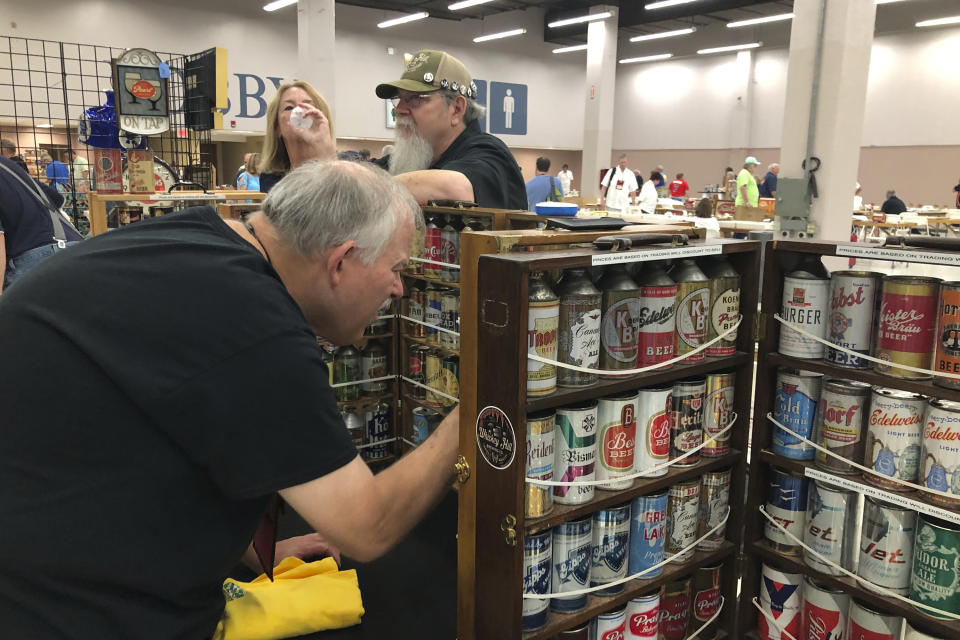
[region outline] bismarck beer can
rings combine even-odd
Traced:
[[[720,525],[727,516],[729,503],[731,471],[729,469],[722,471],[705,473],[702,477],[697,531],[696,535],[697,539],[705,535],[711,530]],[[707,551],[719,549],[724,539],[726,524],[697,544],[697,549]]]
[[[798,638],[801,616],[803,575],[796,573],[786,573],[763,563],[761,571],[760,600],[762,612],[758,612],[757,633],[762,640],[788,640],[787,633],[794,638]],[[775,621],[776,626],[768,620],[768,616]]]
[[[626,608],[626,632],[623,640],[656,640],[658,635],[660,599],[660,590],[651,594],[635,598],[629,601]]]
[[[925,514],[919,515],[913,558],[910,597],[912,601],[953,613],[960,613],[960,591],[957,587],[960,583],[960,526],[937,519]],[[947,617],[925,609],[919,609],[928,615],[941,618]]]
[[[904,621],[904,617],[883,613],[872,608],[864,602],[854,599],[850,603],[848,621],[847,638],[855,639],[884,640],[900,640]]]
[[[631,522],[631,508],[629,503],[612,508],[598,510],[593,514],[592,533],[592,549],[591,586],[597,586],[623,579],[627,576]],[[597,591],[595,595],[613,595],[624,591],[624,583]]]
[[[605,398],[599,399],[598,412],[599,432],[597,438],[597,453],[600,463],[596,468],[596,480],[612,480],[597,487],[606,490],[617,490],[629,488],[633,483],[633,479],[617,480],[617,478],[634,474],[634,456],[637,428],[637,392],[632,391]]]
[[[643,477],[656,477],[664,475],[668,472],[668,467],[663,465],[668,462],[670,453],[673,384],[665,387],[640,389],[638,397],[637,441],[635,449],[635,473],[643,473]],[[647,472],[656,467],[660,468]]]
[[[706,625],[696,636],[699,640],[712,640],[716,637],[717,629],[716,621],[706,624],[720,611],[721,601],[721,589],[720,584],[721,564],[698,568],[692,579],[692,591],[690,621],[690,631],[694,631]]]
[[[923,396],[910,392],[876,387],[872,390],[864,464],[881,475],[864,472],[863,477],[868,482],[895,491],[913,491],[911,487],[904,486],[894,480],[916,483],[918,479],[922,446],[923,419],[927,403]]]
[[[629,574],[633,575],[643,572],[641,578],[646,579],[658,576],[663,572],[662,566],[651,570],[651,568],[663,562],[665,557],[665,544],[668,497],[667,492],[637,497],[631,503],[632,512],[630,546]]]
[[[700,494],[700,488],[699,479],[674,484],[668,491],[667,529],[666,548],[667,552],[678,555],[677,562],[684,562],[694,554],[693,544],[697,538],[697,522],[699,510]]]
[[[530,275],[529,286],[528,337],[528,354],[534,355],[553,360],[557,358],[557,336],[559,316],[559,299],[546,282],[541,272],[535,272]],[[527,397],[539,397],[554,393],[556,389],[557,375],[557,366],[527,359]]]
[[[558,351],[557,358],[559,362],[583,367],[596,369],[599,363],[600,345],[601,310],[602,297],[600,291],[594,286],[585,269],[581,268],[565,269],[558,287],[559,300]],[[591,386],[597,382],[599,375],[560,368],[558,374],[558,385],[565,387],[580,387]]]
[[[715,256],[706,259],[702,269],[710,280],[710,300],[709,304],[710,318],[708,329],[707,341],[711,341],[735,326],[739,318],[740,310],[740,297],[741,279],[739,274],[724,256]],[[706,349],[705,352],[707,357],[720,357],[734,355],[737,333],[735,332]]]
[[[592,400],[576,405],[557,409],[556,421],[554,478],[559,481],[590,481],[595,479],[595,466],[597,423],[597,400]],[[553,487],[554,501],[558,504],[578,505],[588,502],[594,497],[594,485],[584,486],[571,485]]]
[[[897,364],[926,369],[931,368],[931,354],[935,342],[936,320],[940,278],[905,276],[885,276],[882,283],[881,300],[874,349],[874,356],[891,364],[875,364],[874,368],[879,372],[893,377],[909,379],[924,379],[932,376],[907,370],[893,366]]]
[[[555,436],[555,412],[551,410],[527,415],[527,448],[526,477],[550,481],[554,480]],[[553,487],[525,483],[525,514],[527,518],[539,518],[553,510]]]
[[[660,603],[659,636],[660,640],[686,640],[689,625],[691,594],[692,586],[690,577],[667,583],[661,596]]]
[[[786,469],[773,468],[772,477],[768,486],[766,510],[771,517],[798,540],[803,540],[807,516],[809,481],[805,476],[791,473]],[[800,555],[802,547],[798,543],[768,521],[765,521],[765,536],[775,550],[788,555]]]
[[[699,362],[705,360],[705,353],[701,351],[692,355],[688,355],[706,342],[710,320],[710,293],[709,280],[692,259],[682,259],[676,267],[669,274],[678,284],[676,311],[676,326],[675,351],[678,356],[687,355],[685,362],[690,363]]]
[[[441,231],[441,256],[440,260],[448,265],[459,265],[460,242],[457,216],[448,215],[446,224]],[[459,282],[460,278],[460,270],[449,266],[442,266],[442,280],[452,282]]]
[[[678,381],[674,384],[672,396],[670,460],[675,460],[685,455],[699,447],[703,440],[703,429],[704,399],[706,388],[706,379],[701,377]],[[700,452],[696,451],[673,466],[691,466],[697,464],[700,460]]]
[[[601,614],[597,616],[594,622],[594,631],[592,636],[592,640],[623,640],[626,632],[626,604],[612,611]]]
[[[615,265],[607,268],[603,276],[597,283],[602,292],[602,308],[600,368],[606,370],[618,370],[635,368],[637,363],[637,337],[640,289],[637,284],[630,278],[625,265]],[[603,377],[618,377],[612,374]]]
[[[881,502],[868,496],[865,501],[860,541],[859,562],[857,573],[867,581],[862,583],[866,588],[880,587],[904,596],[909,593],[909,588],[917,513],[912,511]]]
[[[524,540],[523,585],[523,594],[549,594],[552,572],[552,534],[550,530],[539,534],[526,536]],[[529,631],[538,629],[546,624],[550,599],[522,599],[522,630]]]
[[[830,280],[826,277],[826,272],[818,258],[809,265],[787,274],[784,279],[781,315],[786,322],[799,326],[808,332],[821,338],[825,338],[830,289]],[[786,325],[780,324],[779,352],[785,355],[807,359],[819,359],[823,357],[825,348],[823,344],[803,335]]]
[[[842,590],[834,590],[824,586],[808,576],[804,579],[801,633],[796,640],[839,640],[845,638],[845,631],[848,625],[847,618],[850,601],[850,596]]]
[[[873,330],[873,315],[878,284],[882,274],[868,271],[835,271],[831,276],[830,310],[828,334],[827,339],[833,344],[866,355],[870,353]],[[825,359],[838,366],[862,369],[868,368],[868,362],[862,358],[831,348],[827,348]]]
[[[845,459],[859,463],[863,458],[865,447],[865,431],[864,418],[869,398],[870,386],[865,383],[836,379],[828,379],[824,381],[815,421],[813,441],[822,447]],[[858,469],[819,450],[815,454],[815,465],[837,474],[849,475],[861,473]]]
[[[815,481],[810,485],[806,528],[803,539],[805,544],[819,555],[804,551],[804,563],[817,570],[830,575],[842,575],[841,571],[831,565],[837,565],[851,571],[855,571],[858,558],[856,544],[859,539],[860,509],[860,495],[847,490],[832,487],[819,481]]]
[[[773,418],[803,438],[812,439],[817,408],[820,398],[823,374],[783,368],[778,369],[774,405]],[[774,453],[791,459],[810,460],[814,458],[815,450],[810,444],[790,434],[778,427],[774,427],[772,439],[772,448]]]
[[[936,353],[933,365],[933,369],[939,372],[955,374],[960,374],[960,281],[943,282],[940,287],[937,327],[935,338]],[[954,378],[934,377],[934,384],[947,388],[960,389],[960,379]]]
[[[551,593],[559,593],[582,590],[588,586],[590,580],[592,537],[591,518],[588,516],[579,520],[560,524],[552,529],[553,565],[551,584]],[[570,613],[583,609],[587,602],[587,594],[583,595],[554,597],[550,599],[550,608],[555,611]]]
[[[925,415],[923,431],[922,466],[922,476],[924,487],[951,494],[947,496],[929,493],[924,495],[930,502],[953,508],[960,506],[960,403],[946,400],[931,399]]]
[[[730,432],[718,435],[731,424],[734,416],[734,388],[736,376],[734,372],[711,374],[706,376],[706,403],[704,409],[702,429],[704,441],[711,437],[715,439],[707,442],[701,451],[704,458],[712,458],[724,456],[729,453]]]
[[[640,288],[638,316],[638,366],[643,367],[660,363],[674,358],[675,310],[678,286],[673,280],[660,266],[655,264],[643,269],[636,280]]]
[[[441,327],[449,331],[459,333],[460,329],[460,320],[459,315],[460,303],[459,292],[455,291],[445,291],[441,296]],[[449,332],[438,331],[440,344],[444,349],[459,350],[460,344],[460,340],[459,336]]]

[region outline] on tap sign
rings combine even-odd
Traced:
[[[113,83],[115,88],[117,117],[119,128],[128,132],[144,135],[153,135],[169,130],[168,81],[170,72],[168,66],[153,52],[139,47],[125,51],[115,62]]]

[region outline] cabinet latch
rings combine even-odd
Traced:
[[[511,547],[517,547],[517,537],[516,528],[517,520],[515,516],[511,514],[507,514],[501,521],[500,528],[504,535],[506,544]]]
[[[457,478],[457,483],[462,485],[466,483],[470,477],[471,474],[469,464],[467,460],[463,455],[459,455],[456,463],[455,464],[455,470]]]

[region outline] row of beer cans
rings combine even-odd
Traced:
[[[331,357],[325,349],[321,349],[321,356],[327,363],[331,384],[348,383],[360,383],[334,389],[337,401],[358,401],[362,394],[377,395],[386,393],[389,389],[390,380],[375,380],[368,382],[362,382],[387,376],[389,372],[389,359],[387,351],[378,339],[369,339],[361,350],[352,345],[345,345],[338,347]]]
[[[708,356],[721,357],[735,353],[735,332],[702,351],[692,352],[736,326],[740,310],[740,275],[722,255],[700,260],[686,259],[673,262],[668,270],[659,262],[639,263],[632,274],[625,264],[595,270],[596,282],[586,268],[565,268],[557,284],[552,284],[543,272],[534,272],[529,278],[528,354],[582,368],[606,371],[604,378],[624,377],[619,371],[660,364],[679,356],[686,356],[686,362],[699,362]],[[527,395],[535,397],[554,393],[557,387],[587,387],[597,383],[601,374],[565,368],[528,358]]]
[[[720,435],[733,421],[735,372],[722,372],[589,400],[552,410],[528,414],[526,427],[527,443],[526,477],[538,480],[565,482],[585,482],[606,481],[596,485],[601,490],[622,490],[633,486],[634,480],[626,476],[658,477],[667,474],[669,466],[686,467],[698,464],[701,460],[721,457],[729,453],[729,431]],[[527,482],[525,514],[528,519],[542,517],[551,511],[554,503],[572,505],[588,503],[594,498],[595,484],[543,485]]]
[[[451,407],[456,404],[459,397],[459,382],[460,376],[459,357],[431,347],[411,342],[407,347],[407,358],[406,377],[424,386],[409,384],[405,386],[411,397],[430,407]]]
[[[950,613],[960,614],[960,592],[955,588],[960,582],[960,526],[889,503],[781,469],[773,468],[765,510],[779,526],[767,521],[765,525],[765,536],[775,550],[788,555],[803,555],[804,564],[827,575],[842,575],[841,567],[863,578],[862,585],[868,589],[890,592]],[[938,617],[943,616],[919,607],[924,613]],[[808,550],[796,541],[801,539]]]
[[[960,507],[960,403],[928,397],[915,393],[836,378],[825,378],[819,373],[781,368],[777,373],[773,418],[799,435],[848,460],[872,469],[875,473],[863,472],[863,480],[892,491],[907,492],[916,490],[902,482],[918,484],[949,495],[921,492],[924,500],[953,508]],[[844,475],[860,474],[861,470],[833,457],[775,426],[772,437],[772,448],[775,454],[794,459],[815,460],[816,465],[832,473]]]
[[[460,326],[459,312],[460,308],[459,290],[430,283],[423,287],[414,284],[407,290],[406,307],[406,316],[422,323],[405,321],[407,335],[424,339],[428,344],[455,351],[459,350],[460,342],[459,336]]]
[[[392,418],[393,414],[391,406],[384,402],[375,402],[362,407],[351,405],[344,406],[341,411],[341,418],[354,444],[358,449],[362,457],[367,460],[379,460],[387,457],[391,451],[390,443],[392,434]]]
[[[460,277],[459,269],[451,265],[459,265],[460,255],[460,233],[464,231],[482,231],[489,228],[489,223],[483,217],[468,217],[464,219],[457,215],[448,215],[436,214],[426,216],[426,226],[422,245],[415,244],[412,257],[423,259],[427,262],[411,261],[411,269],[413,273],[449,282],[459,282]]]

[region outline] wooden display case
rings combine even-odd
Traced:
[[[203,201],[216,209],[220,205],[235,202],[245,203],[248,199],[260,203],[268,194],[257,191],[233,190],[217,190],[208,192],[192,191],[177,191],[172,194],[154,193],[100,193],[93,191],[88,193],[90,228],[91,235],[98,235],[108,230],[107,217],[107,202],[131,204],[145,208],[152,205],[175,205],[179,202],[192,200]],[[232,215],[228,210],[218,210],[221,216]]]

